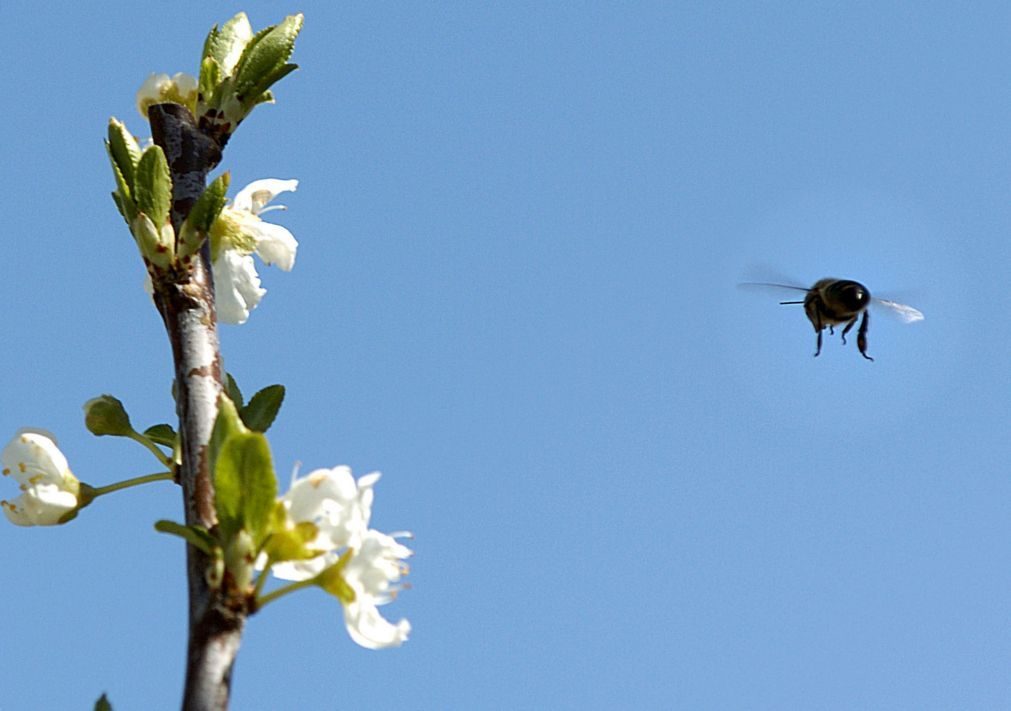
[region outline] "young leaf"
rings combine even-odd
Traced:
[[[208,445],[208,456],[210,471],[214,472],[217,458],[222,447],[230,437],[247,432],[247,428],[243,425],[233,401],[223,393],[218,399],[218,411]]]
[[[171,205],[172,185],[166,158],[160,146],[150,146],[142,155],[137,166],[133,192],[139,210],[147,215],[158,229],[167,222]]]
[[[276,26],[267,28],[253,37],[246,46],[235,72],[235,90],[237,97],[244,105],[251,106],[251,102],[278,80],[295,69],[297,65],[286,65],[287,59],[291,56],[295,41],[302,27],[304,17],[300,14],[287,17]]]
[[[246,426],[256,432],[266,432],[274,421],[282,404],[285,394],[285,386],[277,384],[265,387],[254,395],[249,402],[240,412],[241,417]]]
[[[179,241],[180,245],[179,255],[184,256],[196,253],[209,232],[214,222],[218,217],[226,202],[226,194],[230,179],[230,174],[226,172],[220,176],[207,186],[194,205],[181,228]]]
[[[237,408],[242,408],[244,401],[243,396],[237,383],[233,376],[229,373],[226,373],[225,393],[230,398]]]
[[[131,195],[131,189],[124,177],[111,152],[111,148],[107,141],[106,146],[109,153],[112,168],[117,189],[112,194],[114,200],[120,213],[127,222],[128,225],[134,220],[137,214],[137,207]]]
[[[212,57],[206,57],[202,60],[198,82],[198,107],[201,107],[207,104],[222,79],[220,66],[216,60]],[[202,113],[199,108],[198,112]]]
[[[229,20],[219,29],[216,25],[212,28],[205,41],[202,56],[204,60],[213,59],[218,68],[219,72],[230,75],[243,50],[252,36],[252,31],[248,18],[244,12],[240,12]],[[212,88],[219,82],[215,81],[211,86]],[[203,91],[203,81],[200,87]],[[205,94],[205,99],[210,97]],[[200,77],[203,78],[203,70]]]
[[[223,540],[230,541],[243,529],[252,536],[254,544],[258,546],[269,532],[271,516],[277,494],[277,484],[268,443],[263,434],[254,432],[232,434],[219,449],[214,470],[215,504]]]
[[[178,436],[172,427],[168,424],[156,424],[146,429],[143,433],[148,439],[157,444],[171,448],[175,447],[178,441]]]
[[[96,702],[94,706],[94,711],[113,711],[113,708],[111,704],[108,700],[107,696],[104,692]]]
[[[173,521],[165,520],[160,520],[155,523],[155,529],[160,532],[178,536],[182,538],[195,547],[208,554],[212,553],[213,549],[217,546],[217,542],[206,529],[199,526],[192,525],[188,526]]]
[[[124,124],[113,117],[109,122],[108,131],[107,148],[114,163],[121,173],[127,185],[133,186],[136,168],[141,156],[141,151],[133,135],[129,133]]]

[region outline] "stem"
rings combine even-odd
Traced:
[[[261,609],[266,605],[285,595],[300,589],[316,585],[315,577],[308,579],[294,582],[279,588],[257,599],[257,609]]]
[[[156,481],[169,480],[173,480],[174,474],[170,471],[165,472],[160,472],[133,478],[100,487],[92,487],[92,497],[96,497],[124,489]]]
[[[198,254],[153,279],[155,303],[163,319],[173,351],[181,448],[179,479],[183,492],[186,524],[211,528],[216,522],[213,485],[208,465],[207,446],[217,411],[217,399],[222,390],[222,369],[217,331],[209,245],[206,241]],[[210,590],[206,578],[209,556],[190,545],[186,547],[189,597],[189,635],[183,707],[186,711],[221,711],[228,706],[232,671],[246,617],[244,604],[227,599],[224,589]],[[188,109],[178,104],[155,104],[148,111],[154,141],[166,154],[173,185],[172,223],[178,236],[182,222],[205,187],[207,173],[221,159],[218,146],[200,131]]]
[[[142,445],[154,454],[159,461],[168,468],[172,470],[172,462],[152,441],[143,435],[134,431],[129,437]]]
[[[267,562],[257,578],[254,588],[253,595],[254,599],[258,598],[267,579],[271,568],[275,560],[268,558]]]

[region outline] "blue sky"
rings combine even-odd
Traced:
[[[307,18],[294,58],[303,68],[277,87],[278,105],[258,108],[229,144],[224,161],[236,188],[262,176],[300,179],[279,220],[301,241],[295,271],[260,270],[269,294],[246,325],[221,329],[226,365],[247,391],[282,381],[289,395],[270,439],[279,474],[349,463],[359,475],[379,469],[374,525],[415,531],[411,586],[387,612],[413,621],[413,639],[402,649],[369,653],[347,639],[336,602],[312,591],[287,598],[251,619],[235,672],[233,708],[523,708],[995,708],[1011,706],[1011,551],[1007,270],[1011,229],[1011,10],[1003,3],[762,3],[179,3],[110,3],[94,8],[3,2],[5,252],[0,289],[6,334],[2,437],[27,424],[53,430],[80,478],[97,485],[153,470],[140,447],[85,432],[80,404],[103,391],[117,395],[144,426],[171,418],[169,347],[158,316],[142,291],[141,261],[109,196],[113,186],[101,140],[110,114],[146,136],[132,96],[149,72],[194,71],[205,31],[243,9],[257,28],[300,10]],[[182,545],[151,530],[154,519],[180,517],[179,492],[164,483],[102,499],[64,528],[0,530],[0,551],[7,601],[0,671],[3,710],[83,707],[107,690],[117,709],[177,709],[185,641]],[[833,336],[814,359],[814,334],[801,309],[735,287],[738,280],[785,275],[804,286],[823,276],[848,277],[924,311],[927,320],[908,326],[872,313],[868,362]]]

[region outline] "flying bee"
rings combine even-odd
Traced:
[[[776,287],[806,292],[803,300],[781,301],[781,305],[801,304],[817,335],[817,347],[815,357],[819,356],[822,346],[822,331],[827,328],[834,335],[834,327],[846,324],[841,333],[843,345],[846,343],[846,336],[860,319],[857,335],[857,346],[862,356],[870,361],[875,360],[866,353],[869,322],[868,307],[872,302],[888,309],[906,324],[922,320],[924,315],[915,308],[884,299],[874,298],[863,284],[852,280],[829,278],[819,280],[810,288],[782,284],[760,283],[745,283],[740,286]]]

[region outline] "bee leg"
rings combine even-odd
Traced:
[[[820,313],[816,313],[816,322],[814,323],[817,336],[817,348],[814,357],[819,357],[822,346],[822,332],[824,328],[821,319]]]
[[[844,346],[847,343],[846,338],[847,333],[849,332],[856,323],[858,317],[854,317],[851,321],[848,322],[845,328],[842,332],[842,342]]]
[[[863,357],[871,361],[875,360],[866,353],[867,343],[867,333],[869,325],[869,315],[867,311],[864,311],[863,318],[859,328],[857,341],[860,352]]]

